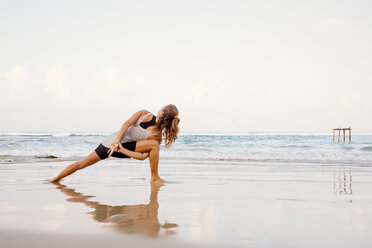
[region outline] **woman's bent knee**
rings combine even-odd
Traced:
[[[153,149],[159,149],[160,144],[159,143],[158,141],[154,140],[139,140],[141,141],[137,141],[136,150],[134,151],[144,152],[148,152],[152,150]]]
[[[160,151],[160,146],[158,145],[154,145],[151,150],[156,151]]]
[[[148,140],[149,143],[151,147],[159,147],[160,145],[158,141],[154,140]]]
[[[154,148],[158,148],[159,150],[160,146],[160,143],[159,142],[155,140],[151,140],[151,147]]]

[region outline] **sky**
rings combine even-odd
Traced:
[[[155,114],[164,105],[172,103],[178,106],[181,132],[331,132],[332,128],[351,126],[355,132],[372,131],[372,1],[315,1],[220,1],[216,0],[160,1],[52,1],[6,1],[0,0],[0,132],[104,132],[115,131],[136,111],[146,109]]]

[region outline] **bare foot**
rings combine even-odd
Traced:
[[[155,186],[162,186],[167,182],[159,177],[155,177],[157,178],[152,178],[151,180],[151,184]]]
[[[59,179],[56,177],[52,179],[48,182],[54,183],[59,182]]]

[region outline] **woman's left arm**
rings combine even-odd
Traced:
[[[124,135],[130,126],[134,124],[141,116],[141,115],[146,113],[149,112],[145,110],[141,110],[139,111],[138,111],[129,118],[121,127],[120,131],[119,131],[115,140],[111,145],[110,149],[108,151],[109,155],[107,156],[109,157],[116,151],[119,149],[121,142],[121,140]]]

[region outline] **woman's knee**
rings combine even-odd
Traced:
[[[160,145],[158,141],[154,140],[139,140],[141,141],[137,141],[136,151],[144,152],[153,150],[154,149],[159,149],[159,147]]]
[[[87,167],[87,163],[83,160],[78,162],[77,161],[76,167],[78,170],[82,169],[86,167]]]
[[[149,145],[151,147],[159,147],[159,142],[155,140],[146,140],[146,141]]]
[[[159,152],[160,151],[160,147],[158,143],[157,145],[154,145],[151,149],[152,152]]]
[[[151,146],[152,149],[158,149],[159,150],[160,149],[160,145],[158,141],[154,140],[150,140],[152,141]]]

